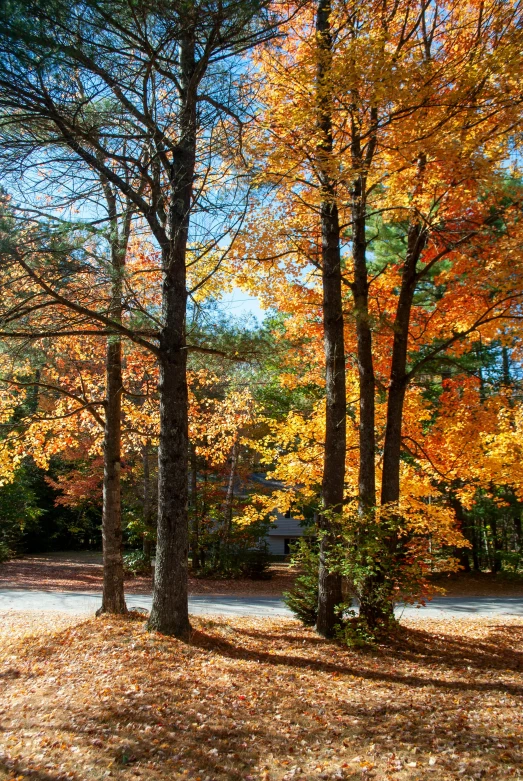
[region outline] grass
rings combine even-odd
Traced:
[[[344,779],[408,780],[506,779],[523,777],[522,731],[523,717],[523,621],[506,619],[406,622],[402,639],[395,646],[356,652],[325,641],[293,621],[194,618],[191,645],[145,631],[143,616],[82,621],[78,618],[13,613],[1,615],[0,664],[0,780],[61,781],[65,779],[200,779],[204,781]]]

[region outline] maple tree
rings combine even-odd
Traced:
[[[521,105],[516,76],[521,71],[520,10],[518,3],[406,2],[400,3],[319,3],[315,12],[309,6],[286,27],[286,39],[265,47],[259,57],[261,92],[266,108],[252,130],[249,163],[263,190],[239,256],[239,265],[251,258],[250,268],[267,277],[267,286],[262,295],[297,322],[287,329],[328,339],[328,326],[314,315],[322,304],[314,273],[325,274],[325,239],[323,217],[327,181],[329,209],[339,211],[341,254],[338,267],[344,292],[345,346],[349,364],[357,369],[357,381],[348,381],[348,405],[356,393],[358,413],[357,488],[351,481],[349,456],[348,499],[355,488],[362,518],[378,505],[377,478],[381,483],[379,505],[397,509],[399,526],[386,537],[384,561],[403,559],[405,537],[400,521],[409,492],[408,464],[402,442],[408,423],[420,414],[421,393],[407,393],[417,375],[429,370],[443,353],[460,355],[480,332],[485,342],[497,336],[501,322],[518,324],[521,286],[518,183],[509,180],[506,168],[521,120]],[[371,627],[392,619],[392,595],[387,593],[387,574],[377,556],[360,588],[360,614]],[[323,465],[329,464],[329,434],[324,425]],[[326,105],[329,112],[321,136],[316,119]],[[329,371],[325,388],[327,403],[325,422],[329,419]],[[239,275],[252,290],[245,267]],[[400,489],[401,474],[405,475],[403,493]],[[322,88],[318,98],[318,72]]]

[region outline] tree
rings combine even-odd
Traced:
[[[9,285],[12,269],[8,259],[14,260],[17,273],[22,273],[24,278],[11,285],[11,295],[4,300],[2,320],[11,327],[22,327],[26,336],[39,333],[45,335],[52,320],[51,331],[58,338],[62,326],[70,334],[70,317],[61,324],[60,320],[65,311],[76,306],[97,305],[87,299],[88,285],[80,292],[81,278],[88,276],[88,282],[98,294],[98,303],[118,322],[122,321],[124,270],[133,213],[127,202],[120,202],[108,181],[102,180],[101,185],[107,211],[108,229],[105,233],[107,240],[107,253],[93,240],[90,250],[92,256],[82,268],[72,269],[72,262],[64,278],[65,265],[60,262],[56,277],[58,294],[53,297],[49,276],[35,278],[35,267],[27,264],[28,258],[22,246],[30,234],[19,231],[15,212],[6,200],[2,228],[6,240],[4,262],[4,284]],[[101,612],[126,613],[123,576],[120,469],[121,449],[122,348],[121,335],[116,334],[107,338],[105,377],[105,400],[88,405],[87,409],[105,429],[103,453],[104,467],[102,528],[104,560],[104,579]],[[52,388],[54,392],[74,395],[64,379],[55,376]],[[50,390],[49,383],[43,383],[41,372],[46,359],[42,358],[33,386],[37,394],[44,384]],[[49,243],[44,240],[41,248],[35,225],[31,237],[36,252],[49,250]],[[20,380],[16,376],[6,377],[4,373],[4,380],[18,385]],[[63,257],[67,250],[63,246],[58,253]],[[99,415],[101,403],[104,411],[103,417]],[[12,337],[21,336],[15,332],[10,332]],[[103,234],[92,238],[104,238]]]
[[[3,132],[8,133],[12,123],[27,120],[40,128],[41,150],[67,146],[88,168],[113,186],[145,221],[162,256],[162,305],[157,331],[146,338],[119,323],[113,314],[97,312],[95,319],[113,334],[122,334],[149,348],[159,360],[160,417],[158,542],[155,587],[149,627],[185,639],[189,632],[187,605],[187,403],[185,317],[188,292],[186,280],[188,243],[195,224],[191,219],[198,207],[212,215],[218,213],[209,196],[213,189],[228,190],[219,162],[221,146],[229,140],[223,124],[224,118],[239,120],[242,110],[242,88],[224,64],[273,33],[273,21],[266,15],[263,3],[235,0],[224,3],[190,2],[141,3],[139,8],[123,0],[115,3],[98,0],[72,6],[59,0],[52,4],[11,2],[2,12],[0,102]],[[201,257],[221,242],[217,232],[199,243]],[[222,239],[231,233],[234,217],[221,230]],[[207,227],[202,222],[200,237]]]
[[[520,72],[520,8],[516,3],[492,2],[486,14],[483,5],[409,1],[400,3],[338,3],[327,9],[332,33],[329,60],[332,131],[331,176],[340,213],[346,347],[350,362],[356,362],[358,377],[359,472],[357,492],[362,520],[378,506],[396,508],[395,529],[385,542],[389,557],[400,562],[405,554],[401,504],[401,474],[407,452],[402,443],[406,418],[406,393],[414,378],[445,352],[459,352],[468,338],[480,331],[488,338],[494,321],[517,318],[520,299],[519,256],[512,248],[517,226],[518,201],[503,172],[522,113],[513,74]],[[318,165],[315,89],[318,39],[309,8],[291,22],[284,44],[268,45],[260,59],[267,110],[252,137],[252,152],[263,159],[259,180],[272,185],[276,209],[260,202],[259,214],[268,221],[257,230],[253,218],[242,258],[257,258],[270,268],[273,290],[268,294],[292,315],[292,305],[302,315],[305,302],[318,306],[313,269],[321,269],[321,182]],[[361,615],[371,628],[392,621],[393,593],[386,588],[387,574],[376,558],[360,591]],[[514,265],[508,275],[502,252],[513,252]],[[434,295],[425,296],[431,280],[435,280]],[[381,495],[378,502],[376,483],[381,476]],[[375,257],[381,241],[383,254]]]
[[[319,0],[316,15],[318,58],[316,85],[319,139],[316,158],[320,188],[320,214],[322,241],[321,262],[323,293],[323,315],[325,354],[326,411],[325,416],[325,448],[322,484],[323,511],[320,516],[320,528],[323,532],[320,544],[317,631],[328,638],[333,635],[336,622],[336,607],[342,599],[340,574],[329,571],[328,554],[335,540],[337,525],[336,519],[342,511],[344,495],[346,444],[346,401],[345,358],[341,268],[340,231],[336,184],[333,174],[333,146],[332,59],[331,0]]]

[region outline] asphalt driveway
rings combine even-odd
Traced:
[[[397,611],[398,616],[435,618],[456,617],[523,616],[523,599],[516,597],[437,597],[422,607],[398,606]],[[101,594],[93,592],[80,592],[10,589],[0,589],[0,612],[12,610],[21,611],[33,610],[38,611],[54,611],[75,614],[93,614],[101,603]],[[205,596],[190,596],[189,601],[189,609],[192,614],[201,615],[276,617],[281,616],[293,617],[281,599],[274,597]],[[128,606],[150,610],[152,598],[150,595],[128,594],[127,599]]]

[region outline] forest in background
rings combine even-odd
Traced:
[[[188,636],[187,579],[189,556],[193,570],[237,574],[251,566],[275,511],[290,513],[307,525],[307,539],[295,553],[305,572],[296,595],[303,617],[325,636],[354,631],[354,620],[344,620],[342,582],[349,579],[361,605],[356,629],[367,636],[391,625],[395,601],[425,598],[429,572],[455,568],[516,572],[522,570],[521,331],[523,283],[520,174],[522,15],[518,2],[443,1],[268,3],[258,1],[134,3],[130,0],[20,3],[10,0],[0,14],[0,167],[3,183],[0,230],[1,445],[0,551],[4,558],[22,551],[104,545],[104,612],[124,613],[123,546],[140,550],[142,563],[157,555],[151,628],[180,637]],[[223,316],[219,299],[238,287],[257,297],[268,313],[262,324]]]

